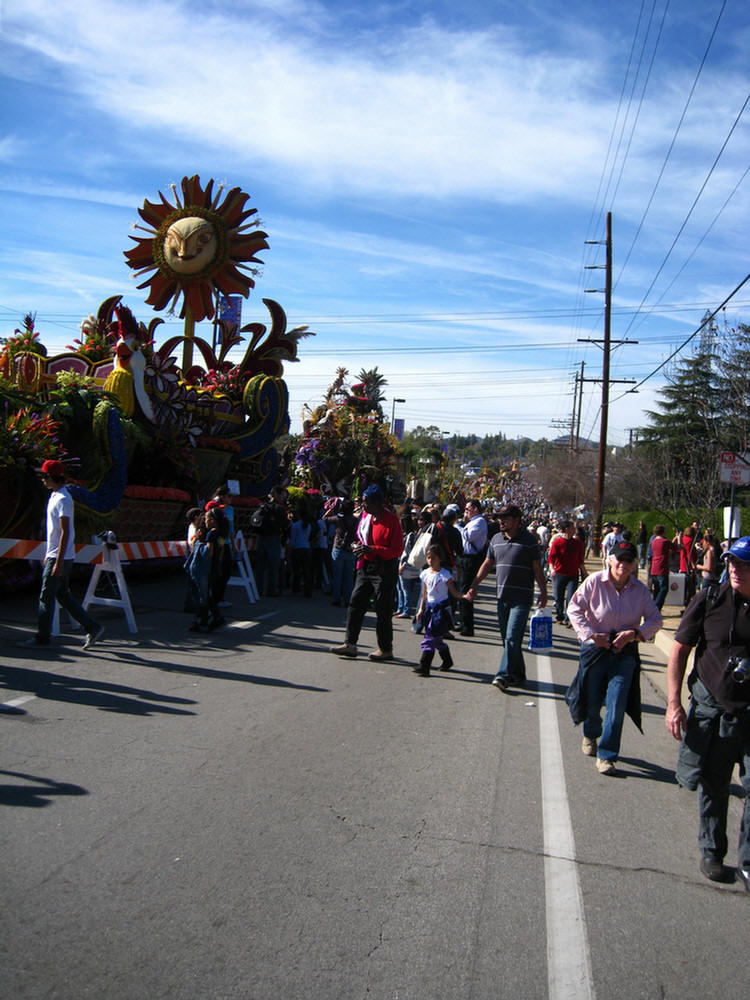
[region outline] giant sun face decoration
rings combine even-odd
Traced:
[[[182,202],[173,184],[174,205],[160,193],[161,205],[145,201],[139,214],[149,227],[135,227],[149,234],[145,237],[130,236],[137,245],[124,253],[129,265],[138,277],[154,271],[138,288],[151,287],[146,301],[157,310],[175,307],[181,294],[184,298],[180,317],[190,316],[196,321],[214,317],[214,293],[248,295],[254,284],[253,276],[258,270],[250,265],[262,263],[254,254],[268,247],[265,233],[258,228],[255,209],[244,208],[249,196],[237,188],[232,188],[221,202],[223,186],[213,195],[213,178],[203,189],[197,175],[181,181]]]

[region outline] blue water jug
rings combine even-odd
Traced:
[[[552,648],[552,614],[545,609],[539,608],[530,620],[530,631],[529,650],[535,652],[545,651]]]

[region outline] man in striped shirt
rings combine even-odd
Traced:
[[[490,539],[487,556],[477,572],[471,586],[464,596],[469,600],[474,600],[479,585],[494,567],[496,575],[498,624],[504,643],[504,649],[498,671],[491,683],[504,693],[512,685],[523,686],[527,680],[522,648],[524,633],[532,605],[535,581],[539,588],[539,607],[544,608],[547,602],[547,586],[542,568],[537,535],[529,532],[522,524],[522,512],[517,506],[510,504],[501,508],[496,514],[501,530]]]

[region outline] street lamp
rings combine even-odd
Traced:
[[[402,398],[394,398],[392,402],[392,415],[390,427],[390,432],[393,436],[394,433],[395,413],[395,407],[397,403],[404,403],[407,401]]]

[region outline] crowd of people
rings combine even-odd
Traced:
[[[634,533],[621,524],[608,524],[602,543],[602,568],[587,574],[588,533],[583,523],[539,511],[539,497],[506,495],[485,505],[474,496],[462,504],[389,507],[380,485],[371,484],[359,500],[303,498],[292,512],[285,488],[276,487],[252,516],[253,562],[259,593],[274,598],[285,589],[309,599],[317,588],[347,611],[345,641],[331,647],[332,654],[355,659],[367,611],[375,610],[377,646],[368,656],[376,662],[393,660],[393,618],[411,618],[420,640],[415,672],[428,678],[436,653],[445,672],[455,665],[447,641],[457,629],[464,636],[474,636],[473,604],[482,581],[494,571],[498,625],[503,649],[492,683],[502,693],[527,684],[522,642],[534,601],[544,610],[552,583],[557,623],[572,629],[580,644],[578,670],[565,695],[574,724],[582,724],[581,752],[595,759],[599,774],[615,774],[626,712],[640,729],[641,718],[639,645],[653,638],[662,625],[661,611],[673,572],[683,577],[686,610],[676,634],[667,669],[668,691],[666,727],[680,744],[676,780],[686,788],[698,789],[700,870],[711,881],[739,881],[750,892],[750,536],[721,544],[695,522],[669,540],[659,523],[649,532],[642,521]],[[234,514],[228,488],[223,485],[206,505],[188,512],[187,609],[195,612],[194,631],[210,631],[223,625],[224,592],[232,571]],[[74,555],[73,507],[61,462],[46,461],[39,473],[50,494],[47,509],[47,538],[36,633],[21,645],[44,646],[49,643],[55,602],[59,602],[86,629],[85,650],[101,639],[104,629],[70,594],[68,583]],[[738,762],[745,796],[736,871],[726,867],[728,803],[733,769]],[[692,649],[696,659],[688,681],[691,702],[686,712],[682,704],[683,681]],[[646,582],[638,579],[638,570],[646,570]]]

